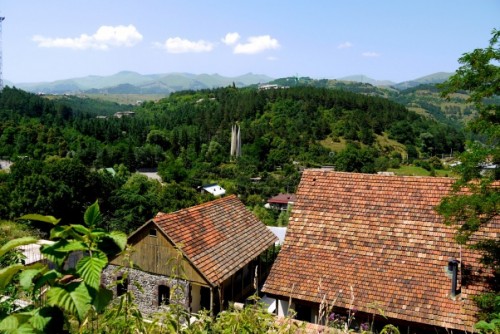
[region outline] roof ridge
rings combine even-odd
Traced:
[[[178,214],[182,212],[190,212],[195,211],[207,206],[213,206],[220,203],[221,202],[227,202],[236,198],[237,200],[237,196],[235,194],[231,194],[231,195],[226,196],[212,200],[198,204],[194,206],[189,207],[180,209],[172,212],[167,213],[159,212],[158,213],[155,218],[159,217],[169,216],[174,214]]]
[[[458,179],[457,178],[441,176],[436,176],[414,175],[395,175],[375,174],[365,173],[349,172],[341,171],[329,170],[318,168],[308,168],[303,171],[303,173],[309,173],[313,172],[317,173],[320,172],[326,174],[331,174],[348,175],[356,177],[364,177],[368,176],[373,177],[373,176],[383,178],[407,178],[417,179],[440,180],[450,180],[454,181]]]

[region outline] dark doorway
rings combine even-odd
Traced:
[[[311,322],[311,308],[307,306],[299,304],[296,304],[295,307],[296,314],[296,318],[297,320]]]
[[[164,285],[159,285],[158,288],[158,305],[168,305],[170,302],[170,289],[168,286]]]
[[[122,275],[116,278],[118,282],[116,287],[117,289],[117,296],[120,296],[128,292],[128,278],[123,279]]]
[[[200,305],[202,309],[210,310],[210,289],[207,287],[202,286],[200,290],[200,294],[201,298]]]

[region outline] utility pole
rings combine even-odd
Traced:
[[[6,18],[4,17],[0,17],[0,91],[3,90],[4,85],[3,84],[3,80],[2,63],[2,55],[3,51],[2,38],[2,21]]]

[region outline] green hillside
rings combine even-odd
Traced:
[[[410,111],[403,106],[385,98],[330,88],[330,82],[323,81],[325,88],[302,86],[277,89],[240,88],[230,87],[173,93],[157,102],[148,101],[135,106],[72,96],[39,96],[6,86],[0,94],[0,158],[14,162],[10,173],[0,173],[0,219],[13,218],[28,212],[47,213],[70,221],[88,203],[94,202],[97,197],[102,205],[107,225],[129,232],[159,211],[168,212],[208,200],[196,190],[202,184],[218,182],[230,193],[238,194],[244,203],[263,214],[262,205],[265,199],[280,192],[293,192],[300,178],[300,169],[309,167],[334,166],[337,170],[374,173],[421,158],[461,151],[464,146],[464,135],[456,128]],[[231,129],[237,123],[241,130],[241,157],[230,157]],[[167,188],[133,173],[140,169],[157,170]],[[102,171],[114,166],[117,178]],[[261,217],[270,224],[276,221],[277,216]],[[119,118],[113,116],[121,111],[134,111]],[[370,89],[374,86],[361,84],[355,87]],[[251,182],[255,178],[261,178],[259,183]]]
[[[453,73],[443,72],[440,72],[432,74],[422,77],[413,80],[407,81],[392,85],[395,89],[402,90],[419,86],[420,85],[425,85],[441,83],[447,80]]]
[[[403,86],[396,85],[391,87],[375,86],[369,83],[323,79],[319,80],[306,77],[297,78],[293,77],[277,79],[272,81],[271,83],[286,87],[293,87],[302,86],[327,88],[352,92],[372,96],[384,97],[403,105],[410,110],[419,114],[456,127],[461,127],[476,114],[473,104],[466,103],[468,96],[465,92],[461,94],[455,94],[448,100],[442,98],[436,83],[442,82],[444,78],[449,77],[449,73],[439,73],[434,75],[421,78],[418,85],[407,89],[400,90]],[[434,82],[425,84],[422,82]]]

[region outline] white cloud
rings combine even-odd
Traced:
[[[83,34],[78,37],[72,38],[53,38],[36,35],[31,39],[37,43],[39,47],[54,48],[67,48],[83,50],[88,49],[93,49],[106,50],[112,47],[132,47],[141,41],[143,37],[133,25],[124,26],[120,25],[118,26],[102,26],[92,35]]]
[[[264,51],[270,49],[276,49],[280,47],[278,40],[272,38],[268,35],[264,35],[262,36],[256,36],[248,38],[247,43],[243,44],[240,43],[236,45],[233,51],[236,54],[256,54]]]
[[[223,43],[227,45],[232,45],[236,43],[240,38],[240,35],[236,32],[232,32],[234,33],[227,33],[225,37],[222,40]]]
[[[373,52],[366,52],[362,53],[362,56],[367,57],[379,57],[380,55],[379,53]]]
[[[351,43],[347,41],[346,42],[339,44],[337,48],[339,49],[343,49],[350,48],[353,46],[352,43]]]
[[[178,37],[169,38],[163,43],[155,43],[155,46],[164,49],[169,53],[194,53],[209,52],[213,50],[213,44],[207,41],[201,40],[196,41],[192,41]]]

